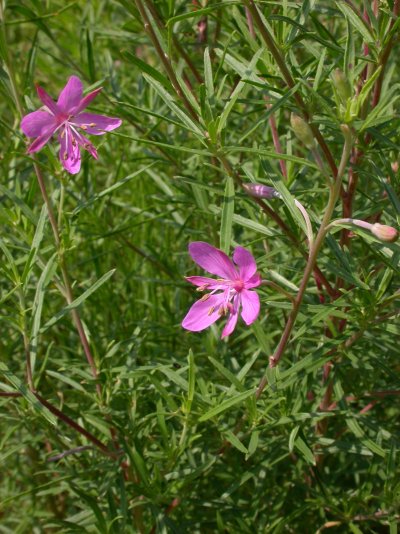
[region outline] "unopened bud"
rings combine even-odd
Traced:
[[[397,230],[391,226],[383,225],[378,223],[374,223],[371,228],[371,233],[375,236],[382,241],[387,242],[395,242],[398,238],[399,235]]]
[[[332,74],[332,79],[338,95],[344,105],[347,101],[352,95],[352,92],[350,84],[344,73],[340,69],[336,69]]]
[[[292,113],[290,118],[291,126],[293,130],[296,137],[308,148],[312,148],[314,145],[314,137],[311,129],[309,125],[306,121],[296,114]]]
[[[253,183],[247,183],[243,184],[243,188],[252,196],[260,198],[265,198],[270,199],[277,198],[281,198],[280,193],[273,188],[265,185]]]

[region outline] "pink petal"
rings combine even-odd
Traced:
[[[79,104],[75,110],[74,109],[75,116],[88,106],[91,101],[93,100],[102,89],[102,87],[99,88],[89,93],[84,97],[81,100]]]
[[[236,271],[232,262],[226,254],[220,250],[212,246],[205,242],[193,242],[189,244],[189,252],[193,260],[202,268],[209,272],[225,279],[232,280],[238,279],[238,274]]]
[[[28,114],[29,115],[24,116],[21,122],[21,128],[24,134],[28,137],[37,137],[47,130],[48,126],[55,124],[54,116],[47,112],[39,110]]]
[[[211,278],[199,276],[191,276],[189,277],[185,277],[187,281],[188,281],[194,285],[201,287],[202,286],[208,286],[204,289],[207,290],[224,289],[226,288],[226,284],[218,282],[218,281]]]
[[[36,87],[38,95],[43,104],[55,115],[59,115],[61,112],[60,108],[57,105],[52,99],[46,92],[44,89],[37,85]]]
[[[252,254],[247,250],[239,246],[235,248],[233,255],[233,259],[235,263],[239,266],[239,274],[241,279],[245,282],[255,274],[257,270],[257,266],[254,258]]]
[[[61,162],[63,166],[68,172],[72,174],[76,174],[79,172],[81,165],[81,158],[80,153],[79,146],[72,134],[68,126],[66,126],[59,135],[60,149],[59,157]]]
[[[79,132],[75,131],[72,132],[72,133],[74,137],[80,146],[81,146],[86,150],[96,159],[98,159],[98,155],[96,150],[92,143],[84,136]]]
[[[83,86],[81,80],[76,76],[71,76],[63,89],[60,94],[58,99],[57,104],[62,111],[68,113],[72,112],[74,108],[78,106],[82,98]]]
[[[226,324],[223,330],[221,335],[221,339],[230,335],[234,330],[236,326],[238,318],[238,305],[239,301],[238,296],[237,294],[234,299],[233,307],[233,311],[229,313],[228,319]]]
[[[242,308],[241,315],[246,324],[249,325],[254,322],[257,318],[260,310],[260,302],[258,294],[254,291],[243,289],[240,294]]]
[[[198,332],[208,327],[221,317],[219,313],[218,314],[219,307],[224,301],[225,297],[223,292],[215,295],[211,295],[206,301],[199,300],[194,303],[185,317],[182,322],[182,327],[188,330]]]
[[[122,121],[117,118],[107,117],[102,115],[87,113],[81,113],[74,117],[71,123],[80,127],[88,133],[94,135],[102,135],[108,131],[112,131],[120,126]]]
[[[245,287],[246,289],[250,289],[256,287],[257,287],[261,284],[262,280],[261,276],[257,273],[255,274],[245,282]]]
[[[28,148],[27,152],[30,153],[34,153],[39,151],[50,139],[54,133],[56,129],[56,125],[52,124],[47,127],[47,129],[43,130],[43,133],[38,137],[33,142]]]

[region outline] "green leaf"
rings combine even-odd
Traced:
[[[219,361],[214,358],[210,356],[208,358],[215,367],[228,381],[233,386],[240,391],[243,391],[244,388],[242,384],[234,374],[228,369],[223,366]]]
[[[315,466],[316,464],[313,452],[312,451],[304,440],[299,436],[295,439],[294,444],[295,448],[298,450],[306,461],[308,463]]]
[[[54,276],[57,266],[56,260],[57,258],[57,253],[54,253],[47,263],[40,276],[36,289],[32,310],[32,321],[30,342],[31,362],[32,372],[34,372],[38,347],[38,335],[40,328],[45,292],[45,288]]]
[[[166,104],[175,114],[181,121],[182,125],[202,139],[204,138],[204,133],[182,109],[176,104],[174,99],[172,95],[168,92],[165,89],[161,84],[150,76],[144,73],[145,78],[158,94]]]
[[[192,351],[190,348],[188,356],[188,392],[187,407],[187,411],[190,412],[191,407],[194,396],[195,390],[195,369],[194,356]]]
[[[279,192],[281,196],[283,201],[289,210],[293,218],[304,233],[307,236],[309,243],[313,243],[313,234],[311,224],[310,222],[307,224],[303,215],[300,208],[296,204],[298,201],[294,198],[286,187],[282,180],[276,180],[271,177],[271,180],[275,189]],[[303,209],[306,211],[304,207]]]
[[[45,375],[48,375],[70,386],[74,389],[83,393],[86,393],[86,389],[80,384],[74,380],[70,378],[67,374],[55,372],[56,371],[47,370]]]
[[[350,6],[341,0],[340,0],[335,2],[336,5],[353,27],[358,31],[365,41],[367,43],[375,47],[376,40],[366,24]]]
[[[294,448],[298,433],[300,429],[300,425],[296,425],[292,430],[290,434],[289,439],[288,448],[290,453],[292,453]]]
[[[248,66],[240,62],[227,53],[224,57],[224,60],[238,71],[242,78],[240,82],[236,86],[224,108],[218,125],[217,132],[220,133],[225,127],[228,117],[240,95],[246,86],[246,81],[255,79],[259,84],[264,82],[254,74],[253,71],[264,49],[259,49],[254,55]],[[217,55],[221,55],[221,51],[217,48],[216,51]]]
[[[364,431],[356,420],[356,419],[350,417],[346,417],[346,423],[348,427],[355,436],[360,440],[361,444],[367,448],[373,453],[383,458],[386,458],[386,453],[380,446],[375,443],[370,439],[366,437]]]
[[[171,83],[169,81],[161,72],[140,59],[135,55],[128,51],[124,51],[123,55],[127,57],[127,59],[139,68],[139,70],[148,75],[161,84],[165,89],[170,90],[172,89]]]
[[[254,454],[254,453],[257,449],[259,441],[259,437],[260,433],[258,430],[254,430],[251,434],[251,435],[248,447],[248,451],[246,457],[247,461],[249,457]]]
[[[221,220],[220,237],[220,249],[224,251],[228,255],[230,251],[230,247],[232,236],[232,228],[234,212],[235,188],[233,178],[227,175],[226,181],[224,198],[222,212]]]
[[[232,431],[228,431],[224,432],[224,437],[237,449],[241,452],[245,454],[248,454],[248,450],[239,439]]]
[[[32,224],[37,225],[37,218],[32,211],[25,202],[12,191],[8,189],[0,183],[0,193],[6,196],[14,203],[16,207],[20,209],[25,216]]]
[[[14,387],[18,391],[19,391],[31,406],[52,425],[55,426],[57,422],[57,420],[53,414],[45,407],[44,407],[28,388],[24,385],[18,377],[13,373],[10,370],[3,362],[0,362],[0,372]]]
[[[134,178],[135,178],[143,172],[151,168],[155,163],[150,164],[132,173],[108,187],[99,193],[94,195],[86,201],[83,202],[77,205],[73,212],[73,216],[77,214],[84,209],[90,206],[97,201],[102,198],[114,192],[128,183]]]
[[[72,310],[77,308],[89,297],[106,282],[115,273],[116,269],[113,269],[106,273],[88,289],[77,298],[70,304],[64,308],[59,312],[51,319],[41,328],[40,332],[43,332],[56,323],[60,319]]]
[[[255,389],[251,389],[246,391],[232,397],[224,401],[210,410],[204,414],[199,418],[199,422],[203,422],[227,410],[233,406],[237,404],[242,402],[251,396],[255,394]]]
[[[47,209],[45,204],[43,204],[37,225],[34,237],[32,241],[30,253],[23,272],[21,278],[21,280],[25,286],[29,281],[31,271],[33,264],[34,266],[39,251],[40,245],[44,236],[45,224],[47,220]]]
[[[232,218],[233,222],[239,225],[249,229],[267,236],[273,236],[278,234],[277,230],[267,227],[263,225],[248,218],[244,217],[240,215],[234,214]],[[220,215],[223,209],[214,205],[210,205],[208,210],[214,213]]]
[[[208,47],[206,47],[204,53],[204,75],[206,91],[207,97],[211,105],[214,99],[214,85],[213,78],[211,61]]]

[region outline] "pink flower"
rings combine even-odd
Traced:
[[[39,110],[28,114],[22,119],[21,128],[27,137],[36,138],[28,149],[28,153],[33,153],[38,151],[50,140],[54,133],[58,132],[58,139],[61,145],[59,156],[63,167],[72,174],[78,173],[81,166],[81,158],[79,146],[81,146],[97,159],[97,152],[92,144],[78,129],[82,130],[86,133],[94,135],[101,135],[120,126],[122,120],[95,114],[82,112],[103,88],[97,89],[83,97],[83,84],[77,76],[71,76],[60,94],[56,104],[52,99],[41,87],[37,86],[37,93],[44,106]]]
[[[255,321],[260,311],[260,301],[256,292],[249,290],[261,285],[261,276],[256,273],[257,269],[255,260],[251,253],[242,247],[236,247],[233,254],[234,264],[224,252],[204,242],[194,242],[189,244],[189,252],[193,260],[202,268],[220,278],[216,279],[200,276],[193,276],[185,278],[190,282],[198,287],[198,291],[212,290],[211,292],[204,294],[202,298],[193,304],[182,323],[183,328],[192,331],[200,331],[211,325],[221,316],[228,316],[227,322],[222,333],[222,338],[231,335],[236,325],[240,308],[243,319],[248,326]]]

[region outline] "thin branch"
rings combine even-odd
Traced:
[[[112,451],[92,434],[69,417],[60,410],[51,404],[38,393],[36,392],[32,392],[35,396],[43,406],[44,406],[59,419],[78,432],[84,436],[92,443],[98,448],[106,455],[113,458],[117,458],[120,454]]]
[[[275,368],[283,354],[287,344],[300,308],[308,283],[311,274],[319,252],[326,234],[326,229],[332,216],[340,191],[342,178],[350,155],[352,144],[352,137],[349,129],[342,127],[345,139],[342,156],[337,175],[337,180],[332,188],[324,216],[309,257],[295,302],[295,305],[290,314],[280,341],[273,355],[270,359],[270,366]]]
[[[144,27],[150,38],[162,62],[176,93],[180,98],[191,117],[196,121],[198,121],[198,116],[192,105],[189,101],[180,85],[170,61],[168,55],[164,52],[150,21],[145,7],[141,0],[135,0],[136,4],[144,23]],[[149,2],[145,3],[149,5]]]
[[[257,8],[253,0],[244,0],[245,7],[248,7],[251,14],[258,28],[265,43],[275,60],[279,68],[286,83],[290,89],[294,88],[296,84],[287,66],[285,59],[281,53],[267,27],[265,26]],[[299,91],[296,91],[294,95],[295,100],[305,119],[308,123],[331,169],[334,179],[337,176],[338,170],[332,154],[321,133],[316,125],[310,122],[311,116],[305,103]]]

